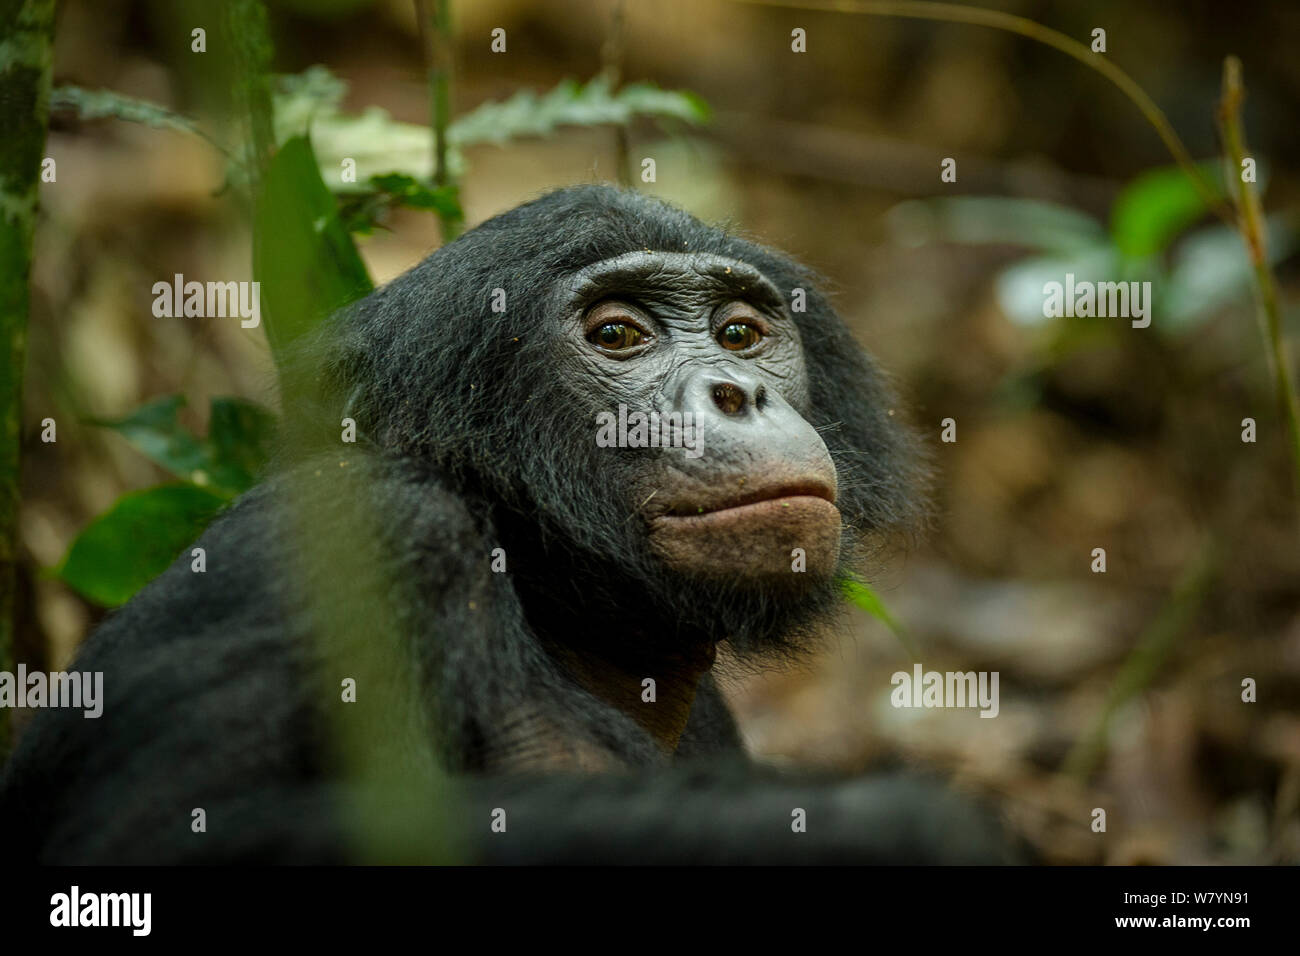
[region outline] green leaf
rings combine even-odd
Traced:
[[[340,112],[348,85],[324,68],[317,65],[299,75],[278,77],[275,101],[275,135],[280,143],[310,133],[323,180],[336,195],[368,194],[372,177],[398,173],[426,183],[433,173],[433,134],[429,126],[396,121],[383,109],[372,106],[355,115]],[[447,163],[451,181],[462,179],[467,167],[461,147],[482,143],[500,144],[517,137],[550,135],[565,125],[626,124],[639,117],[696,124],[706,122],[710,114],[706,102],[689,91],[666,91],[648,83],[629,84],[612,93],[604,76],[597,76],[584,85],[569,78],[543,94],[524,90],[505,101],[485,103],[452,121],[447,131]],[[369,212],[382,213],[382,203],[368,209],[362,201],[349,212],[349,225],[364,232]],[[355,181],[344,182],[340,174],[345,158],[355,162]]]
[[[295,136],[278,150],[267,171],[254,213],[254,275],[261,284],[262,314],[273,353],[278,359],[284,348],[333,312],[372,291],[373,284],[351,238],[339,217],[336,201],[323,182],[309,140]]]
[[[393,196],[395,206],[408,206],[414,209],[430,209],[443,215],[463,219],[464,213],[460,211],[459,189],[454,185],[434,186],[402,173],[387,173],[382,176],[370,176],[370,184],[381,193]]]
[[[192,543],[225,503],[226,498],[190,484],[171,484],[126,494],[107,512],[94,521],[77,537],[57,572],[59,577],[88,599],[103,606],[114,607],[123,604],[147,583],[166,569],[186,547]]]
[[[220,488],[239,493],[251,487],[269,457],[277,425],[276,417],[260,405],[233,397],[214,397],[211,402],[209,436],[206,445],[209,473],[213,483]]]
[[[1166,298],[1163,303],[1166,329],[1181,330],[1193,328],[1233,301],[1249,301],[1255,274],[1238,231],[1222,225],[1214,225],[1195,231],[1179,241],[1173,253]],[[1270,265],[1276,266],[1289,257],[1300,244],[1300,234],[1284,213],[1267,218],[1267,248]]]
[[[1163,252],[1177,235],[1205,214],[1209,209],[1189,177],[1179,166],[1168,166],[1144,173],[1125,186],[1117,198],[1111,210],[1111,233],[1115,244],[1122,254],[1130,258],[1144,258]],[[1216,160],[1197,164],[1217,197],[1224,198],[1221,162]]]
[[[686,90],[663,90],[651,83],[629,83],[618,90],[615,98],[626,105],[632,115],[664,119],[676,119],[694,125],[707,123],[711,118],[712,112],[706,101],[696,93]]]
[[[392,208],[404,207],[436,212],[444,220],[463,221],[464,215],[459,202],[459,187],[454,183],[438,187],[402,173],[393,172],[370,177],[369,183],[375,192],[343,198],[340,203],[340,217],[349,232],[368,234],[385,218]]]
[[[141,406],[121,420],[90,420],[95,424],[116,430],[147,457],[179,478],[229,498],[250,488],[269,455],[276,422],[275,417],[261,406],[238,398],[216,397],[212,398],[208,439],[200,439],[177,421],[177,412],[187,403],[183,396],[175,395],[159,399]]]
[[[388,212],[396,203],[388,194],[375,192],[353,195],[339,195],[339,215],[345,229],[351,234],[369,235],[386,219]]]
[[[395,171],[426,180],[433,174],[433,135],[429,126],[396,121],[384,109],[371,105],[358,114],[343,114],[340,110],[348,88],[345,81],[333,75],[326,67],[316,65],[300,74],[277,76],[274,103],[276,141],[283,144],[296,137],[310,135],[323,181],[333,193],[341,195],[371,194],[370,178]],[[455,149],[448,150],[448,167],[452,180],[460,179],[466,169],[463,159]],[[355,164],[355,177],[348,183],[342,179],[342,163],[346,158]]]
[[[410,176],[398,172],[371,177],[370,183],[378,190],[389,194],[399,200],[400,204],[420,209],[434,210],[450,215],[461,216],[461,209],[457,199],[457,188],[453,185],[438,187],[423,183]]]
[[[447,130],[449,144],[458,147],[480,143],[501,144],[513,138],[550,135],[564,125],[590,126],[610,124],[625,125],[637,117],[679,120],[694,124],[705,122],[710,114],[703,100],[694,94],[677,91],[665,91],[647,83],[631,84],[611,93],[607,80],[601,75],[584,85],[569,78],[540,96],[530,91],[521,91],[506,101],[485,103],[454,121]]]
[[[899,623],[888,611],[879,597],[869,585],[854,578],[844,578],[841,582],[841,588],[851,602],[886,625],[913,658],[918,657],[915,647]]]
[[[117,431],[148,458],[178,477],[194,481],[194,473],[205,468],[207,464],[206,455],[200,441],[177,421],[177,413],[186,403],[184,396],[172,395],[142,405],[129,415],[119,420],[90,420],[95,424]]]

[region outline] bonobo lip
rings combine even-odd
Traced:
[[[714,488],[693,497],[689,500],[661,505],[656,518],[688,518],[743,509],[752,509],[755,505],[801,498],[821,499],[833,506],[836,499],[836,488],[823,481],[814,478],[803,480],[729,491]]]

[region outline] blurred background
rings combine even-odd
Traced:
[[[466,141],[455,158],[466,227],[559,185],[633,177],[637,186],[782,249],[822,272],[853,332],[893,375],[936,461],[936,520],[923,543],[886,561],[873,583],[906,639],[851,604],[821,652],[800,667],[757,672],[724,660],[725,686],[755,754],[852,771],[899,764],[937,769],[1000,803],[1015,828],[1052,863],[1300,862],[1300,506],[1240,237],[1198,204],[1155,131],[1113,84],[1080,63],[1029,39],[977,26],[765,7],[721,0],[467,0],[452,3],[452,114],[596,76],[690,92],[709,108],[708,120],[567,123],[499,143]],[[184,394],[181,422],[205,434],[210,397],[234,395],[275,407],[274,370],[265,337],[228,319],[171,320],[152,315],[154,281],[252,278],[249,218],[229,187],[223,154],[190,133],[54,111],[46,154],[57,159],[58,181],[42,185],[25,398],[18,659],[38,668],[62,668],[106,610],[53,573],[80,532],[125,493],[162,482],[166,473],[97,419],[119,418],[159,396]],[[992,0],[982,5],[1028,17],[1085,43],[1103,27],[1108,57],[1151,94],[1199,161],[1219,155],[1215,118],[1225,54],[1243,58],[1249,154],[1258,158],[1287,331],[1295,339],[1300,215],[1300,5]],[[431,113],[421,37],[411,0],[268,0],[276,72],[295,75],[324,64],[336,80],[338,117],[380,108],[372,151],[396,150]],[[220,137],[210,81],[223,52],[191,53],[191,28],[205,25],[213,5],[140,0],[63,0],[56,35],[55,84],[112,90],[186,114]],[[1149,330],[1115,319],[1043,319],[1042,282],[1065,275],[1152,280],[1156,298]],[[890,707],[890,674],[913,667],[909,643],[926,670],[999,671],[1001,715]],[[357,244],[376,284],[406,271],[443,241],[439,217],[423,209],[391,208]],[[366,147],[344,123],[312,133],[323,167],[335,132],[341,156]],[[39,440],[44,418],[58,420],[58,442]],[[1094,807],[1107,810],[1107,833],[1091,832]],[[940,181],[941,160],[956,159],[956,182]],[[940,442],[943,419],[955,419],[957,442]],[[1242,442],[1242,419],[1257,421],[1258,441]],[[639,181],[644,157],[655,159],[656,182]],[[1244,679],[1257,682],[1258,703],[1242,703]],[[807,53],[791,51],[793,29],[805,30]],[[1094,548],[1106,550],[1106,572],[1094,572]],[[505,30],[505,53],[490,49],[496,28]]]

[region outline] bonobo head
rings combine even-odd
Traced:
[[[328,323],[299,353],[299,367],[313,382],[307,399],[290,403],[300,442],[338,449],[338,420],[348,413],[374,451],[427,464],[431,474],[479,508],[506,549],[516,588],[566,581],[572,590],[552,596],[575,613],[680,640],[729,638],[740,646],[796,638],[838,602],[836,580],[860,563],[869,545],[916,518],[922,470],[891,393],[819,291],[814,275],[777,253],[713,227],[659,201],[604,185],[562,189],[485,222]]]
[[[651,549],[669,572],[711,581],[796,590],[829,577],[837,570],[841,533],[836,467],[820,435],[811,423],[807,368],[799,329],[777,288],[757,268],[739,259],[710,252],[634,251],[597,262],[574,275],[563,310],[562,334],[568,345],[573,378],[593,384],[614,407],[630,409],[649,434],[609,435],[643,447],[659,444],[658,453],[642,453],[642,465],[627,477],[627,503],[644,518]]]

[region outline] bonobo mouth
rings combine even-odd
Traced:
[[[737,583],[798,588],[809,582],[827,580],[837,567],[842,524],[833,481],[815,476],[788,476],[754,480],[739,478],[697,483],[662,496],[665,500],[647,502],[651,546],[665,565],[692,577]]]
[[[768,485],[757,485],[751,488],[744,487],[742,478],[734,488],[716,486],[702,489],[685,500],[674,502],[661,502],[652,514],[656,518],[696,518],[712,515],[740,518],[750,515],[757,516],[773,510],[798,506],[835,506],[836,487],[816,478]]]

